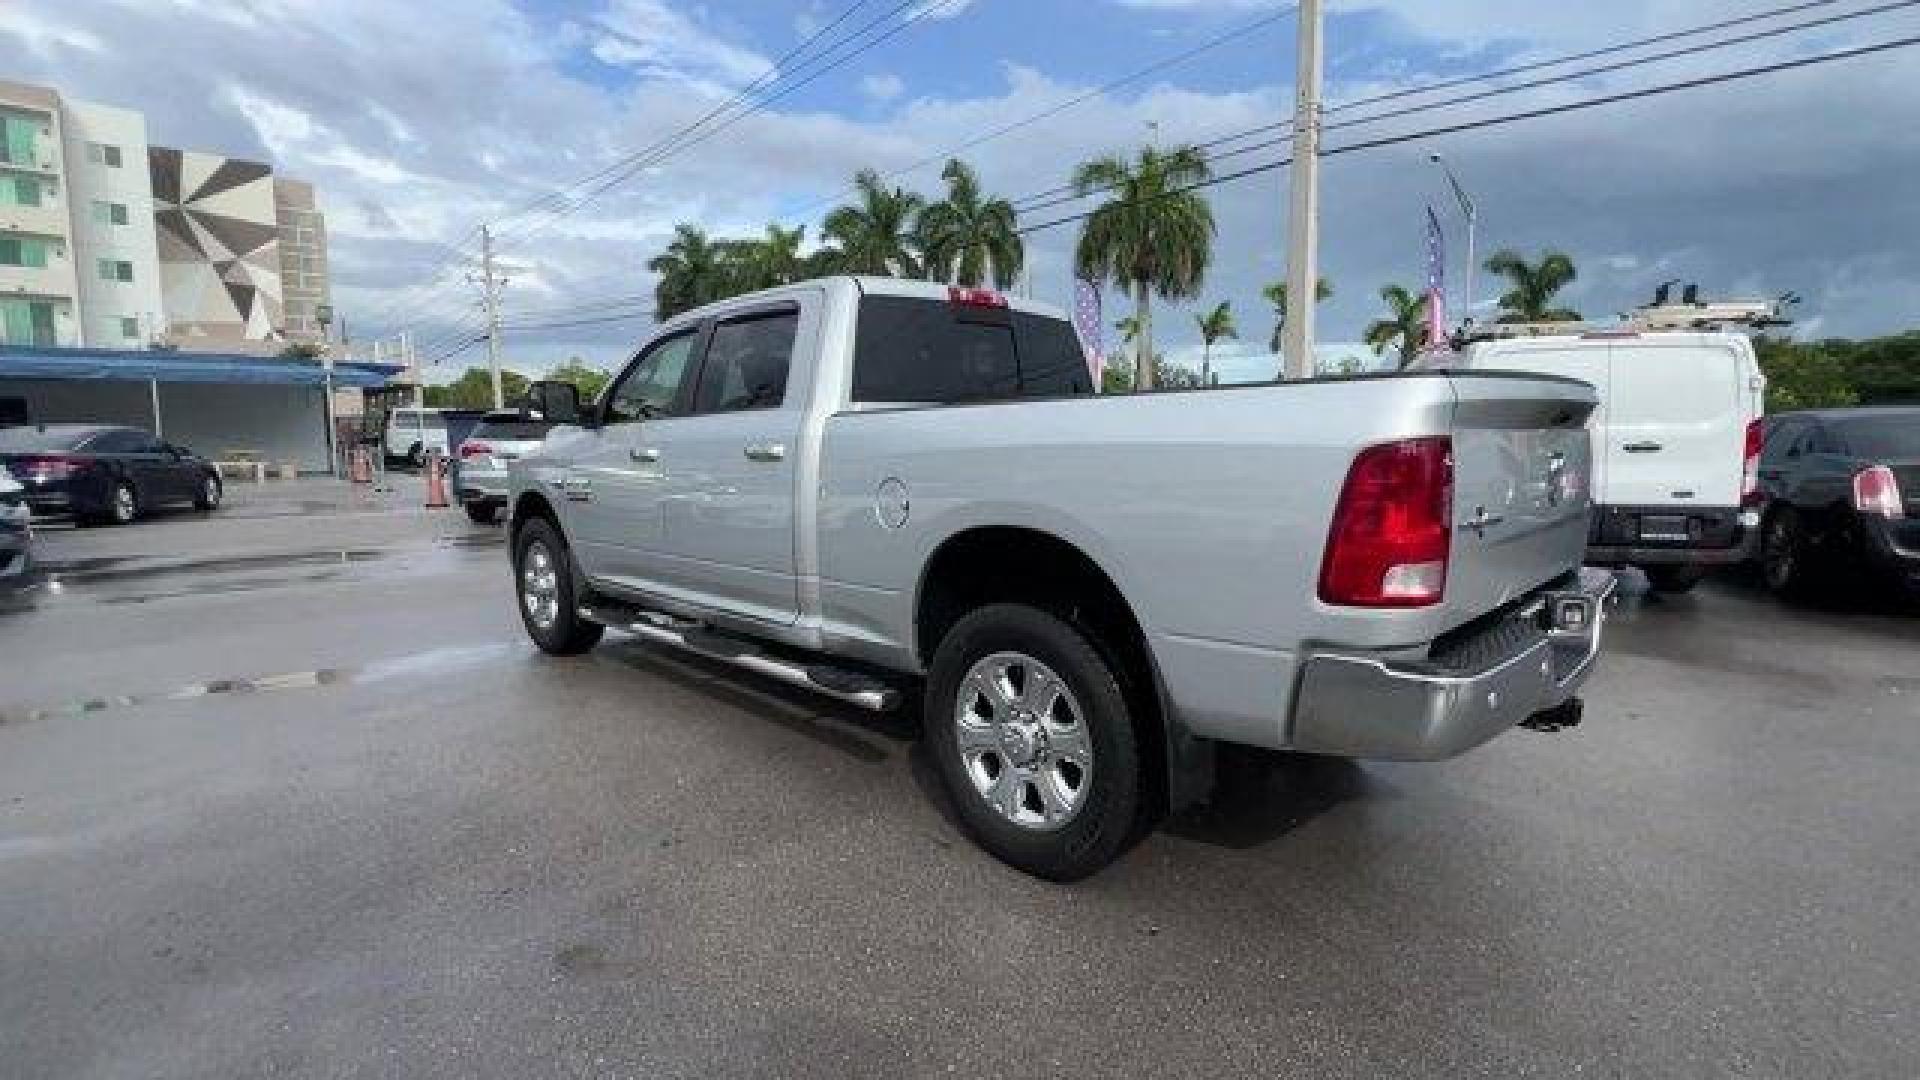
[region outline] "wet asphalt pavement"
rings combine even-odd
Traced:
[[[1784,609],[1735,577],[1676,600],[1628,600],[1617,613],[1582,728],[1559,735],[1514,732],[1455,762],[1429,766],[1306,762],[1238,771],[1216,807],[1176,820],[1095,881],[1061,888],[1010,872],[973,848],[949,824],[908,718],[876,719],[620,638],[570,662],[538,657],[517,627],[498,532],[410,509],[410,490],[383,502],[310,484],[248,493],[213,520],[180,514],[125,530],[48,531],[41,539],[55,579],[0,607],[0,1076],[20,1077],[393,1076],[1437,1076],[1914,1077],[1920,1061],[1920,616],[1901,611]]]

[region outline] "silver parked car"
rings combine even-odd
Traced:
[[[507,500],[509,464],[540,445],[553,425],[545,420],[517,411],[500,411],[487,414],[460,445],[453,466],[452,485],[458,499],[472,520],[478,523],[492,523]]]
[[[32,534],[30,522],[31,512],[24,489],[6,471],[0,471],[0,585],[20,580],[30,568],[31,560]]]

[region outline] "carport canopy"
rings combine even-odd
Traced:
[[[327,368],[311,360],[269,358],[237,354],[189,353],[150,350],[111,350],[6,347],[0,350],[0,378],[71,380],[106,380],[181,383],[265,384],[323,386],[329,382]],[[354,362],[335,362],[330,381],[335,388],[380,387],[403,369],[397,366]]]

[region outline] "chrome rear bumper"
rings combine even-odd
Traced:
[[[1437,760],[1456,756],[1533,717],[1560,707],[1575,696],[1598,654],[1607,601],[1614,590],[1612,573],[1588,568],[1563,585],[1542,590],[1498,624],[1486,628],[1450,659],[1418,660],[1339,651],[1315,652],[1305,662],[1292,713],[1290,747],[1299,751],[1388,760]],[[1550,625],[1557,608],[1582,608],[1589,614],[1580,627]]]

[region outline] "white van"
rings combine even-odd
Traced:
[[[1589,537],[1588,563],[1642,568],[1657,591],[1680,592],[1692,588],[1711,566],[1744,561],[1757,533],[1756,499],[1765,382],[1749,339],[1743,334],[1722,332],[1643,332],[1611,330],[1573,335],[1510,337],[1474,341],[1440,366],[1511,370],[1569,376],[1593,384],[1601,401],[1592,418],[1594,516]]]
[[[403,461],[415,467],[424,465],[428,451],[437,451],[443,459],[449,454],[448,428],[445,416],[437,409],[400,407],[392,409],[388,415],[384,440],[386,457],[391,461]]]

